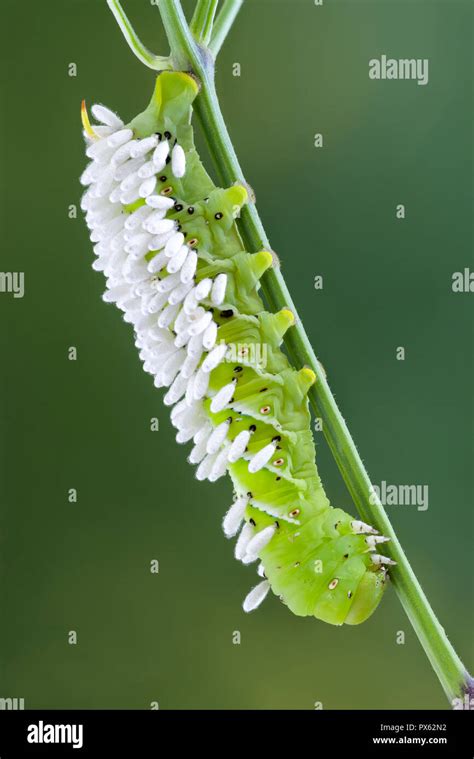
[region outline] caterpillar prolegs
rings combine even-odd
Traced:
[[[238,535],[234,555],[246,565],[259,560],[258,573],[263,579],[247,595],[243,606],[247,612],[257,607],[271,589],[296,615],[312,615],[331,624],[359,624],[372,614],[382,597],[391,560],[377,552],[377,546],[387,540],[371,527],[330,505],[317,472],[307,393],[316,378],[309,368],[294,369],[280,348],[285,333],[295,321],[288,308],[274,314],[266,312],[258,293],[260,277],[274,263],[270,251],[245,252],[235,221],[248,198],[247,188],[238,184],[223,190],[216,187],[203,167],[194,146],[190,107],[199,90],[194,77],[182,72],[163,72],[158,76],[151,101],[146,110],[126,125],[104,106],[93,106],[92,113],[100,125],[91,127],[84,103],[82,113],[89,163],[80,180],[87,188],[82,201],[96,256],[93,268],[104,272],[107,279],[104,301],[116,303],[134,329],[135,340],[145,371],[153,375],[155,387],[167,388],[163,401],[169,407],[179,443],[193,443],[188,461],[197,467],[196,478],[214,481],[229,472],[236,497],[222,524],[227,537]]]

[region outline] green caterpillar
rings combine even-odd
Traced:
[[[93,266],[108,278],[104,301],[115,302],[133,328],[144,369],[153,375],[155,386],[168,388],[163,401],[172,408],[171,417],[179,443],[194,442],[188,461],[197,466],[196,477],[213,481],[229,472],[236,496],[222,523],[226,536],[236,536],[243,522],[234,553],[245,565],[259,560],[258,573],[264,578],[244,599],[246,612],[258,607],[270,589],[297,615],[312,615],[331,624],[359,624],[373,613],[383,594],[391,560],[375,552],[377,545],[387,540],[366,524],[330,506],[317,471],[306,392],[316,379],[310,368],[294,369],[280,348],[285,333],[295,321],[287,308],[273,315],[265,311],[258,293],[260,277],[274,263],[270,251],[245,252],[235,221],[249,196],[245,187],[216,188],[201,163],[193,142],[190,107],[199,90],[195,79],[186,73],[164,72],[158,76],[149,107],[127,125],[104,106],[93,106],[92,113],[102,125],[91,127],[84,102],[82,112],[89,163],[80,181],[88,187],[81,201],[97,257]]]

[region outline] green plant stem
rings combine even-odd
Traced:
[[[262,288],[269,307],[274,311],[284,307],[290,308],[296,317],[296,325],[285,335],[285,344],[289,354],[296,367],[307,365],[314,371],[317,381],[310,390],[309,398],[315,414],[323,420],[323,431],[350,493],[363,519],[371,523],[383,534],[391,538],[389,554],[398,564],[391,572],[393,583],[410,621],[451,703],[473,689],[473,682],[449,641],[426,597],[406,557],[380,501],[376,498],[368,475],[344,420],[327,383],[323,370],[314,353],[282,276],[276,256],[273,268],[267,271],[262,280]],[[226,127],[219,105],[214,83],[214,58],[208,51],[197,45],[187,23],[178,0],[160,0],[159,8],[170,45],[175,69],[191,71],[200,79],[201,89],[195,103],[195,109],[221,180],[226,186],[235,182],[246,183]],[[239,225],[246,249],[250,251],[271,247],[254,203],[252,202],[242,209]]]
[[[204,45],[208,45],[213,27],[214,19],[217,7],[218,0],[198,0],[190,25],[190,29],[197,42]]]
[[[230,30],[235,19],[243,3],[243,0],[225,0],[221,9],[219,12],[215,22],[209,44],[209,49],[214,58],[217,56],[227,35]]]
[[[134,53],[144,65],[156,71],[163,70],[171,70],[173,67],[170,57],[154,55],[140,40],[134,30],[119,1],[120,0],[107,0],[107,3],[115,18],[127,42]]]

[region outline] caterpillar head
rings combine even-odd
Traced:
[[[143,138],[156,133],[163,134],[167,131],[170,135],[170,140],[175,138],[180,127],[189,123],[191,112],[191,105],[199,91],[199,87],[195,79],[189,74],[182,72],[162,72],[157,78],[153,94],[149,104],[145,110],[131,121],[129,125],[137,138]]]

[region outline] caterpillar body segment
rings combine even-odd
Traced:
[[[134,329],[136,345],[145,370],[153,376],[155,386],[165,388],[164,401],[170,408],[178,442],[190,445],[189,462],[196,467],[196,478],[214,481],[229,473],[236,495],[222,525],[227,537],[237,536],[234,555],[245,564],[257,562],[260,581],[243,602],[246,612],[258,607],[270,589],[298,616],[312,615],[331,624],[356,624],[365,620],[377,606],[384,591],[390,559],[377,552],[385,538],[339,509],[331,507],[317,471],[307,394],[316,377],[310,368],[293,368],[280,346],[287,330],[294,324],[294,315],[286,308],[275,314],[266,312],[259,294],[260,279],[274,261],[270,251],[245,251],[235,221],[248,198],[248,190],[239,184],[225,189],[215,187],[204,168],[194,146],[190,109],[199,89],[192,75],[165,71],[158,76],[150,106],[127,125],[104,106],[94,106],[91,113],[102,124],[92,125],[83,104],[82,113],[87,156],[91,159],[80,180],[87,188],[82,201],[96,256],[93,267],[106,275],[105,302],[114,302]]]

